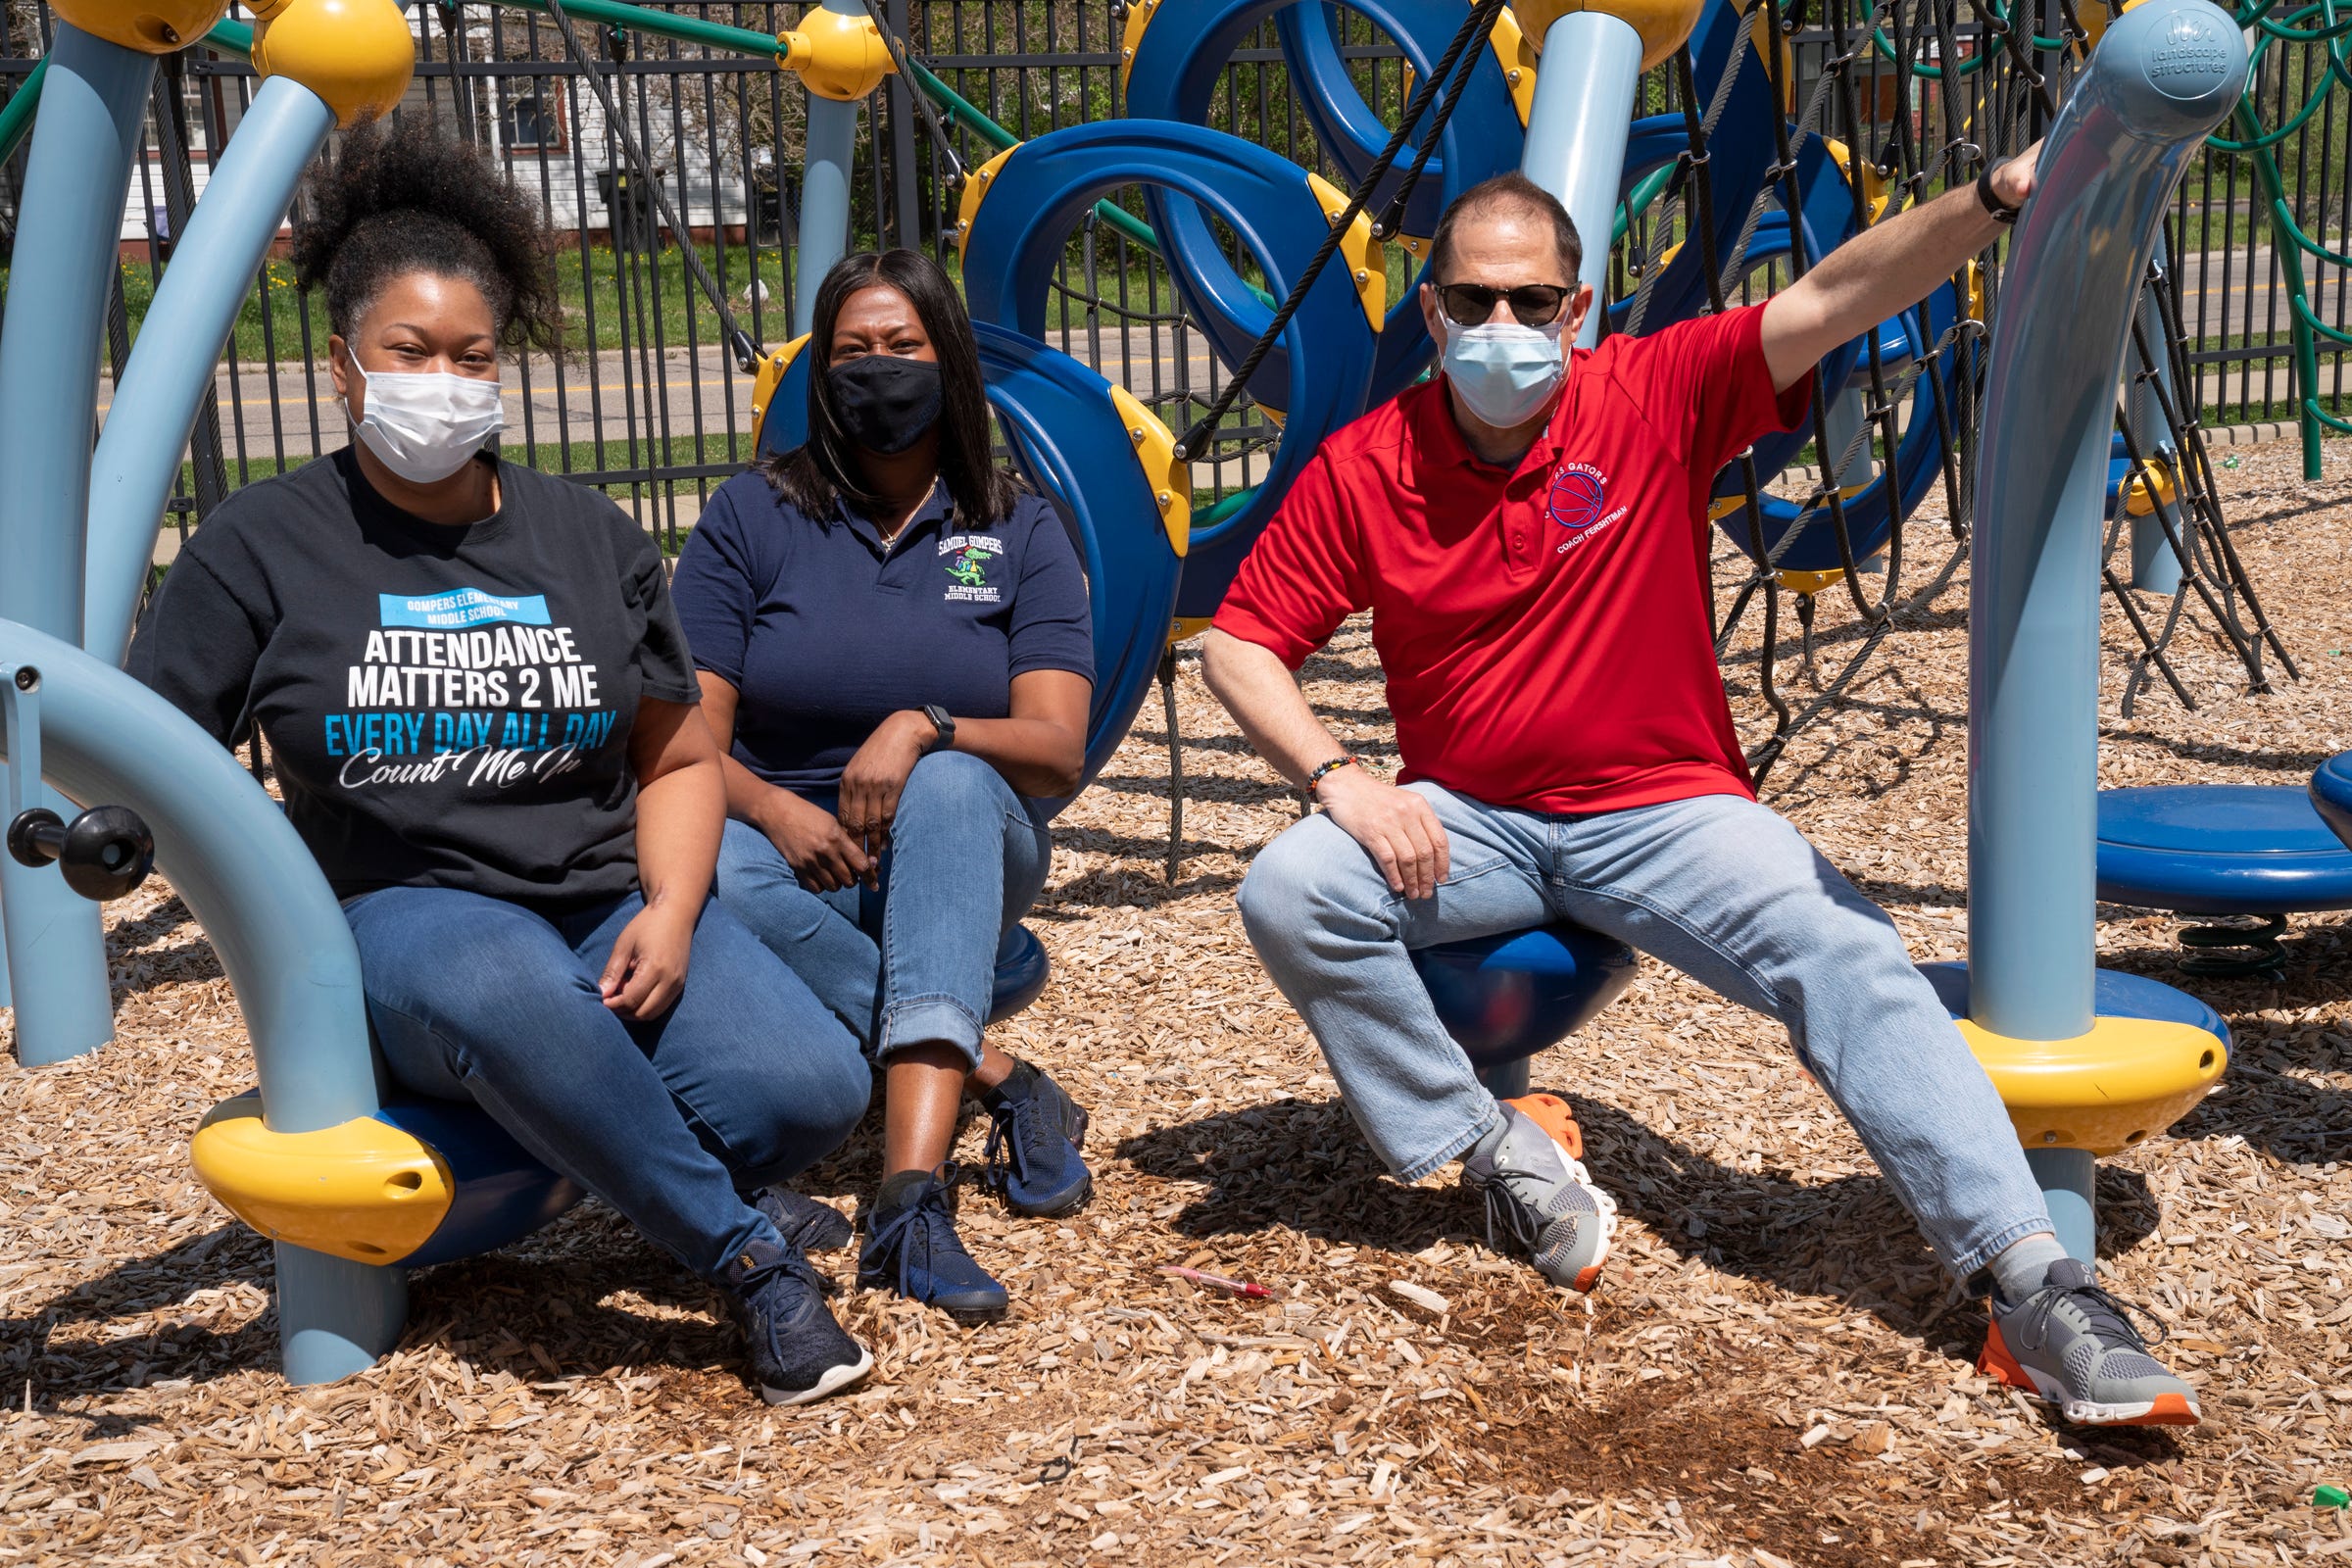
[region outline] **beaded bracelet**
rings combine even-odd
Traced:
[[[1308,774],[1304,787],[1310,797],[1321,780],[1339,768],[1355,764],[1353,757],[1343,755],[1319,765]]]

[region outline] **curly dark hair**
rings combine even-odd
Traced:
[[[323,286],[330,329],[346,338],[392,278],[419,271],[472,282],[490,303],[502,346],[555,351],[561,345],[562,303],[549,263],[550,235],[537,204],[477,149],[440,133],[427,117],[410,116],[391,121],[365,121],[345,135],[337,160],[317,165],[304,182],[305,214],[293,226],[292,259],[298,282],[305,290]]]

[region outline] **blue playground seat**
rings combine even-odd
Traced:
[[[2352,751],[2330,758],[2316,769],[2308,783],[2308,799],[2322,819],[2342,843],[2352,847]]]
[[[2324,764],[2307,793],[2283,786],[2164,786],[2101,791],[2098,804],[2097,895],[2103,902],[2203,915],[2253,916],[2263,923],[2251,928],[2192,927],[2181,934],[2190,948],[2236,947],[2251,950],[2251,957],[2186,957],[2182,966],[2194,974],[2245,973],[2278,966],[2285,957],[2276,939],[2289,913],[2352,908],[2352,854],[2322,814],[2323,785],[2352,807],[2352,775],[2334,770],[2346,758]]]
[[[1621,994],[1636,973],[1636,956],[1627,946],[1569,922],[1435,946],[1410,954],[1444,1025],[1498,1099],[1527,1092],[1529,1059],[1586,1025]]]

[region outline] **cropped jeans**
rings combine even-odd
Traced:
[[[694,934],[683,994],[664,1015],[647,1022],[627,1021],[604,1005],[598,980],[620,931],[644,906],[637,893],[552,920],[519,905],[451,888],[393,888],[363,895],[343,905],[359,950],[369,1019],[394,1079],[416,1095],[476,1103],[545,1165],[580,1183],[708,1280],[756,1239],[780,1246],[780,1237],[739,1193],[792,1176],[839,1147],[863,1115],[872,1083],[855,1041],[795,976],[714,901],[706,904]]]
[[[976,1067],[992,1000],[999,943],[1035,902],[1051,864],[1051,833],[1041,805],[1018,796],[991,764],[969,755],[942,751],[919,760],[906,783],[878,873],[879,888],[818,892],[802,887],[779,849],[759,829],[732,819],[725,828],[714,886],[715,897],[791,968],[880,1062],[904,1046],[932,1042],[954,1046]]]
[[[1450,839],[1449,873],[1432,898],[1411,902],[1390,891],[1374,859],[1325,814],[1293,825],[1258,855],[1238,897],[1249,935],[1275,982],[1312,1030],[1352,1114],[1381,1158],[1402,1179],[1415,1180],[1462,1153],[1494,1125],[1498,1110],[1446,1031],[1408,956],[1410,950],[1567,919],[1630,944],[1788,1029],[1796,1054],[1854,1129],[1947,1268],[1965,1281],[2015,1241],[2051,1227],[2044,1202],[1999,1098],[1888,920],[1779,814],[1745,797],[1717,795],[1594,814],[1548,814],[1489,805],[1419,782]]]

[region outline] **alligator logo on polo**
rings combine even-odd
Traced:
[[[1003,542],[993,536],[958,534],[943,538],[937,547],[951,581],[944,598],[951,602],[999,603],[1001,598],[1000,587],[988,581],[989,566],[1004,552]]]
[[[1602,528],[1620,519],[1629,509],[1622,507],[1607,511],[1606,476],[1596,466],[1580,462],[1564,462],[1555,468],[1549,486],[1546,509],[1551,519],[1568,532],[1570,537],[1558,547],[1560,554],[1584,543]]]

